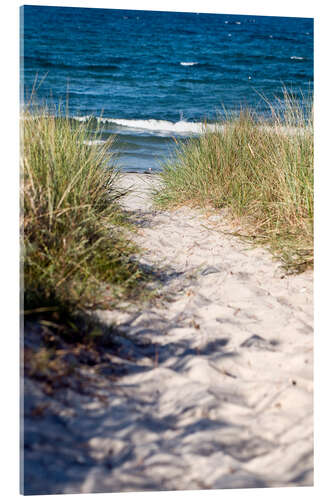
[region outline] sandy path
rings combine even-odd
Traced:
[[[313,485],[313,397],[312,272],[283,277],[278,265],[264,249],[249,249],[242,241],[222,233],[227,229],[219,215],[206,216],[198,211],[184,208],[173,211],[153,211],[149,195],[150,184],[156,182],[155,176],[128,174],[123,180],[123,185],[135,185],[135,191],[122,201],[138,226],[137,241],[146,251],[140,258],[141,264],[158,271],[161,299],[157,305],[142,310],[102,312],[98,316],[107,323],[115,324],[127,337],[118,339],[122,352],[131,355],[129,360],[115,356],[113,362],[126,369],[126,374],[113,383],[93,368],[86,373],[94,387],[93,396],[80,396],[69,390],[50,402],[53,411],[39,422],[37,435],[35,420],[27,418],[28,438],[26,480],[27,492],[99,492],[147,490],[229,488]],[[34,383],[27,380],[27,409],[43,397]]]

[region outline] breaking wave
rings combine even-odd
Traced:
[[[137,129],[154,132],[159,132],[179,134],[199,134],[208,130],[211,131],[222,128],[222,125],[213,124],[209,124],[201,122],[189,122],[182,120],[174,123],[172,121],[151,119],[145,120],[128,119],[106,118],[97,118],[97,121],[101,123],[108,123],[133,129]],[[94,118],[91,116],[74,117],[73,118],[81,122],[89,121]]]

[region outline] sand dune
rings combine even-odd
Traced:
[[[69,389],[48,400],[52,411],[39,421],[27,417],[26,492],[60,493],[264,487],[313,485],[313,397],[312,272],[286,277],[265,249],[251,248],[238,239],[226,234],[228,227],[223,221],[223,213],[204,214],[198,210],[183,208],[171,211],[157,211],[152,208],[149,192],[151,185],[157,182],[155,175],[126,174],[121,185],[133,185],[133,192],[122,201],[138,228],[135,238],[144,250],[140,263],[156,272],[156,286],[161,297],[154,306],[96,313],[104,323],[117,325],[119,352],[113,356],[113,363],[123,375],[113,382],[106,377],[108,367],[85,369],[92,388],[90,395],[81,395]],[[26,380],[27,411],[45,397],[36,383]]]

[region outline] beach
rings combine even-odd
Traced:
[[[150,285],[156,297],[148,303],[127,302],[112,310],[101,310],[94,313],[100,322],[114,328],[114,346],[107,361],[88,364],[81,368],[82,386],[80,390],[70,385],[47,395],[38,381],[27,378],[25,389],[25,494],[78,493],[298,486],[313,486],[313,272],[309,270],[297,275],[288,275],[266,249],[254,247],[230,234],[238,228],[231,227],[225,210],[197,209],[186,207],[160,211],[152,203],[151,191],[160,182],[157,174],[123,174],[119,185],[132,190],[122,201],[122,206],[136,227],[133,239],[144,250],[137,257],[141,266],[150,270],[155,278]]]
[[[34,5],[20,8],[21,132],[20,136],[22,281],[21,493],[44,494],[311,486],[313,482],[313,230],[314,212],[313,75],[313,18],[42,6]]]

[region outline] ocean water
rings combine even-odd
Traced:
[[[232,113],[247,106],[262,114],[267,114],[268,108],[263,95],[272,103],[283,96],[283,86],[293,90],[296,96],[307,95],[313,91],[313,19],[192,13],[179,13],[62,7],[23,6],[21,10],[21,85],[22,105],[27,102],[35,85],[39,101],[67,104],[67,113],[77,120],[87,120],[89,116],[96,118],[96,125],[103,127],[100,141],[115,133],[119,167],[127,171],[159,170],[165,158],[173,154],[175,143],[202,132],[205,123],[212,124],[223,117],[225,112]]]

